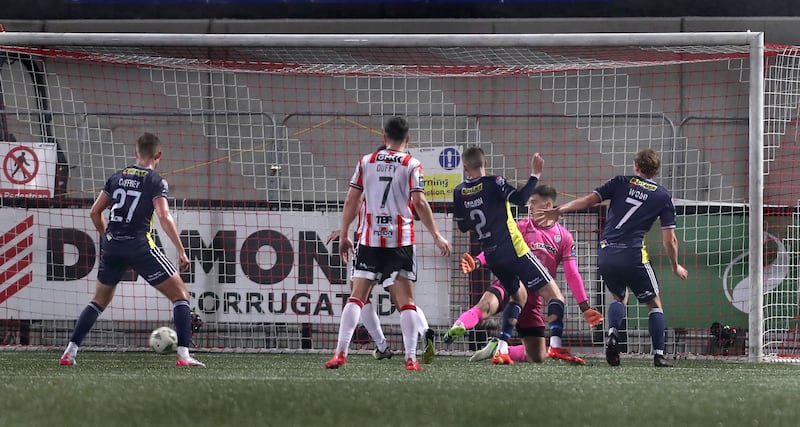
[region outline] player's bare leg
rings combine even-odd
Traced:
[[[177,272],[167,279],[154,287],[169,299],[173,305],[173,319],[175,328],[178,338],[178,344],[176,366],[197,367],[206,367],[203,363],[196,360],[189,353],[189,348],[192,341],[192,325],[191,308],[189,302],[190,297],[185,284]]]
[[[76,356],[80,345],[85,337],[94,325],[97,319],[104,310],[111,302],[114,296],[116,290],[116,286],[106,285],[96,280],[96,287],[94,296],[92,300],[82,311],[77,321],[69,342],[59,362],[62,366],[76,365]]]
[[[524,351],[523,357],[522,359],[528,362],[541,363],[547,359],[547,349],[546,342],[544,337],[538,337],[533,336],[522,338],[523,345],[514,347],[521,347]],[[510,353],[513,359],[516,355],[516,350],[510,349]]]

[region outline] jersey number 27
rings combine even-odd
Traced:
[[[133,215],[140,200],[141,192],[134,190],[127,190],[119,188],[114,191],[112,196],[114,203],[111,208],[109,220],[112,222],[123,222],[130,223]]]

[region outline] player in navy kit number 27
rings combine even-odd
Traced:
[[[531,162],[532,173],[525,186],[517,190],[501,176],[485,175],[487,162],[483,150],[478,147],[470,147],[462,154],[466,180],[454,189],[453,219],[461,232],[473,231],[479,240],[488,265],[511,298],[503,313],[500,339],[496,352],[492,360],[493,364],[514,364],[508,353],[508,342],[527,299],[527,291],[537,292],[548,304],[548,317],[551,329],[563,329],[564,298],[555,282],[547,270],[533,254],[520,231],[510,210],[509,202],[521,206],[525,205],[535,189],[544,164],[542,157],[537,152]],[[521,288],[520,281],[526,286]]]
[[[167,203],[168,183],[154,170],[162,158],[159,139],[153,134],[145,133],[137,140],[136,163],[116,173],[110,177],[91,208],[90,217],[101,237],[100,250],[100,261],[94,297],[81,313],[67,347],[60,360],[60,365],[74,365],[79,346],[94,324],[99,316],[112,300],[118,283],[129,268],[134,270],[173,303],[173,315],[178,341],[176,366],[206,366],[189,355],[192,325],[188,290],[173,264],[157,246],[151,235],[154,212],[158,217],[163,229],[178,250],[181,270],[188,268],[189,262]],[[102,213],[109,207],[108,224]]]
[[[606,287],[616,299],[610,305],[606,317],[609,327],[606,343],[606,359],[611,366],[620,365],[617,337],[617,331],[625,316],[626,309],[624,303],[626,288],[630,288],[638,301],[649,306],[649,328],[654,354],[654,365],[659,368],[672,366],[664,359],[665,341],[664,337],[665,325],[658,284],[655,274],[650,265],[643,239],[656,218],[660,218],[663,245],[670,260],[673,273],[682,280],[687,279],[687,270],[678,263],[678,246],[675,234],[676,214],[671,195],[664,187],[653,181],[659,170],[661,163],[658,155],[653,149],[643,149],[636,154],[634,160],[634,176],[616,176],[591,193],[553,209],[539,211],[534,214],[535,218],[557,220],[561,214],[584,209],[606,200],[610,201],[598,251],[598,267]]]

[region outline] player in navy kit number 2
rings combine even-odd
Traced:
[[[660,158],[653,149],[643,149],[636,154],[634,160],[634,176],[616,176],[587,195],[555,208],[536,212],[534,217],[555,220],[562,214],[584,209],[606,200],[610,201],[598,251],[598,267],[606,287],[616,299],[610,305],[606,317],[609,327],[606,345],[606,359],[611,366],[620,365],[617,337],[617,331],[625,316],[626,309],[623,302],[626,294],[626,288],[630,288],[638,301],[649,306],[649,328],[654,354],[654,365],[659,368],[672,366],[664,359],[665,342],[664,338],[665,324],[658,283],[649,262],[643,239],[656,218],[660,218],[663,244],[670,260],[673,273],[682,280],[687,279],[687,270],[678,263],[678,248],[675,233],[675,210],[671,195],[664,187],[653,181],[660,168]]]
[[[132,268],[152,286],[169,298],[173,305],[173,315],[178,341],[176,366],[206,366],[189,355],[188,348],[191,344],[191,312],[188,292],[174,265],[157,246],[151,235],[154,211],[158,217],[163,229],[178,250],[180,267],[183,271],[190,265],[174,221],[170,213],[167,200],[168,188],[167,182],[154,170],[162,156],[159,139],[153,134],[145,133],[137,140],[136,157],[137,162],[111,176],[91,208],[90,216],[101,238],[99,267],[94,298],[81,312],[68,345],[60,360],[60,365],[74,365],[79,346],[94,324],[99,316],[112,300],[118,283],[128,269]],[[103,213],[110,206],[107,226]]]
[[[543,160],[537,152],[531,160],[532,173],[525,186],[517,190],[501,176],[485,175],[487,162],[483,150],[478,147],[469,147],[463,154],[464,171],[467,179],[454,189],[453,219],[461,232],[473,231],[477,236],[489,267],[512,298],[503,313],[500,340],[492,364],[514,364],[508,353],[508,342],[527,299],[527,290],[537,292],[548,304],[548,317],[551,329],[563,329],[564,298],[555,282],[547,270],[533,254],[520,231],[510,210],[510,202],[523,207],[534,191],[543,167]],[[521,281],[526,287],[520,287]]]

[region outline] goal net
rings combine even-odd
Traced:
[[[439,226],[454,245],[454,257],[439,258],[429,236],[417,222],[418,303],[438,336],[478,299],[492,277],[486,272],[463,276],[456,261],[462,252],[477,252],[476,242],[454,228],[451,217],[452,189],[463,179],[459,156],[466,146],[481,146],[489,156],[490,172],[520,183],[528,176],[531,154],[540,151],[547,162],[541,182],[558,188],[559,204],[588,193],[614,175],[631,174],[633,154],[648,146],[660,152],[663,164],[658,180],[672,192],[677,207],[680,260],[690,271],[685,283],[672,276],[656,225],[646,239],[661,287],[667,322],[668,353],[762,358],[762,354],[791,356],[800,352],[795,259],[799,241],[797,113],[800,96],[800,64],[795,47],[761,45],[759,33],[591,35],[445,36],[230,36],[4,33],[0,37],[0,152],[3,156],[0,282],[0,330],[3,344],[60,347],[67,342],[76,317],[93,295],[98,263],[98,236],[87,213],[109,175],[134,161],[134,142],[144,132],[154,132],[164,143],[160,173],[169,181],[170,205],[192,265],[182,276],[192,296],[191,306],[205,323],[193,337],[198,348],[269,350],[333,350],[342,308],[349,293],[348,270],[338,255],[338,243],[325,240],[338,227],[342,203],[358,157],[382,144],[382,123],[392,115],[405,115],[411,123],[411,152],[423,161],[427,194]],[[131,271],[84,345],[107,348],[145,348],[150,330],[171,324],[171,304]],[[561,218],[575,238],[579,266],[592,305],[603,310],[609,301],[596,268],[596,247],[605,214],[604,205]],[[588,330],[560,273],[556,278],[567,299],[565,344],[593,353],[602,349],[602,329]],[[623,340],[628,353],[650,353],[646,309],[630,299]],[[384,289],[374,289],[372,299],[392,348],[402,348],[398,313]],[[463,339],[439,349],[470,352],[497,333],[497,321],[489,318]],[[178,255],[156,222],[156,239],[171,259]],[[368,334],[357,329],[353,349],[373,349]],[[763,292],[753,301],[750,279],[763,277]]]

